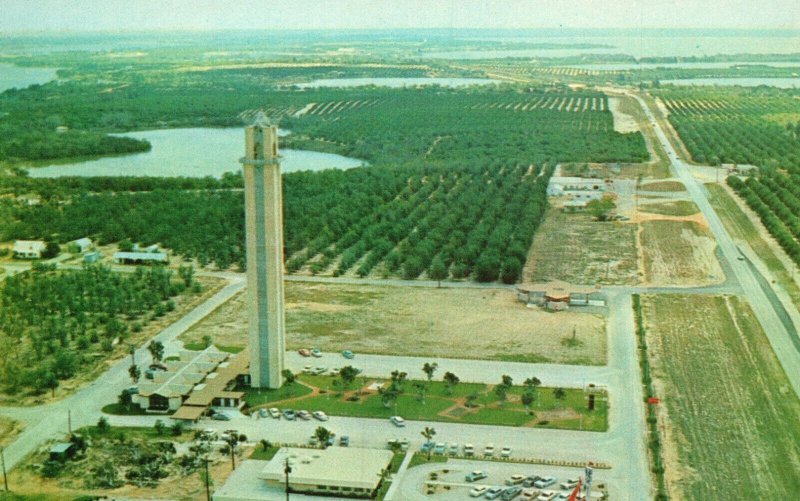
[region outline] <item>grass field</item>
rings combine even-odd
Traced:
[[[550,209],[536,234],[523,273],[523,281],[540,282],[552,280],[562,280],[576,284],[592,285],[597,284],[635,284],[637,276],[636,225],[607,222],[595,222],[586,214],[567,214],[558,210]]]
[[[509,289],[462,289],[345,285],[286,282],[286,303],[287,346],[291,349],[314,346],[324,351],[339,351],[345,347],[359,353],[425,356],[434,353],[441,357],[501,359],[512,356],[527,360],[600,365],[606,361],[605,320],[599,315],[571,311],[555,314],[527,308]],[[184,342],[196,343],[209,334],[215,344],[229,347],[246,346],[246,310],[245,295],[240,293],[182,336]],[[577,346],[566,346],[562,340],[572,335],[574,325],[579,342]]]
[[[641,191],[650,192],[678,192],[687,191],[683,183],[676,181],[655,181],[657,182],[646,183],[641,185],[640,188]]]
[[[12,441],[12,440],[22,429],[21,425],[18,421],[5,417],[0,416],[0,446],[4,446]]]
[[[800,290],[788,272],[786,267],[773,249],[780,249],[776,242],[772,248],[764,238],[768,234],[765,228],[761,233],[756,227],[754,221],[758,221],[758,216],[749,217],[726,190],[723,186],[709,183],[705,185],[709,195],[709,200],[715,211],[720,217],[727,230],[735,240],[746,242],[768,268],[778,283],[789,295],[795,304],[800,304]],[[784,262],[790,262],[788,256]]]
[[[425,382],[428,386],[423,403],[414,387],[414,381],[407,381],[404,385],[405,390],[393,405],[385,408],[377,391],[366,389],[373,383],[387,383],[379,378],[359,378],[350,390],[342,392],[333,387],[334,377],[300,375],[298,383],[291,385],[288,393],[286,388],[265,391],[247,390],[246,400],[250,406],[261,402],[264,407],[267,403],[280,401],[279,407],[312,411],[321,410],[331,415],[386,419],[393,415],[400,415],[407,419],[446,422],[510,426],[522,426],[599,431],[607,430],[607,408],[605,402],[598,400],[594,412],[587,411],[584,391],[577,389],[566,389],[566,396],[561,400],[555,399],[552,388],[540,387],[537,392],[538,397],[531,407],[535,415],[530,415],[519,400],[524,390],[522,386],[514,386],[508,392],[507,401],[501,402],[496,397],[493,385],[469,383],[458,383],[449,394],[442,381]],[[471,394],[476,395],[474,408],[464,407],[464,398]],[[347,400],[360,389],[361,393],[359,401]]]
[[[668,485],[675,499],[699,500],[712,499],[792,499],[800,489],[800,403],[794,394],[764,334],[747,304],[736,297],[662,295],[645,297],[643,301],[645,322],[651,338],[651,359],[653,374],[667,414],[665,450]]]
[[[653,220],[642,222],[641,240],[643,259],[644,279],[647,284],[663,286],[668,285],[698,285],[723,282],[724,278],[722,269],[715,255],[716,244],[707,229],[692,221]]]
[[[639,206],[639,211],[670,216],[689,216],[698,213],[699,209],[694,202],[683,200],[653,203],[641,204]]]

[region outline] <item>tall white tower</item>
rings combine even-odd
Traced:
[[[284,368],[285,335],[284,318],[282,193],[281,174],[278,153],[278,128],[260,111],[253,124],[245,128],[245,156],[240,160],[243,165],[245,204],[249,350],[251,386],[261,388],[279,388],[282,384],[282,372]]]

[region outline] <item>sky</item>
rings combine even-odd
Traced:
[[[39,31],[116,31],[236,29],[371,29],[394,28],[491,28],[495,29],[548,28],[761,28],[800,29],[800,0],[0,0],[0,32]]]

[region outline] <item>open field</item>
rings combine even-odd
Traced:
[[[800,289],[787,269],[792,269],[793,265],[787,255],[780,256],[781,250],[776,242],[769,243],[770,236],[765,228],[756,226],[757,216],[752,212],[750,216],[745,212],[750,210],[743,204],[738,204],[729,191],[723,186],[709,183],[705,185],[712,206],[721,219],[727,230],[735,240],[745,243],[755,252],[770,271],[777,282],[789,295],[795,304],[800,304]]]
[[[634,284],[637,278],[636,225],[593,221],[588,214],[567,214],[558,210],[550,209],[536,234],[523,273],[523,281],[538,282],[553,280],[562,280],[576,284]]]
[[[671,285],[681,286],[710,284],[724,281],[724,274],[715,254],[716,243],[708,230],[694,221],[653,220],[642,222],[640,239],[642,247],[644,278],[645,284],[662,286]]]
[[[70,500],[85,496],[100,496],[119,499],[127,498],[140,499],[204,499],[206,489],[195,465],[182,472],[182,457],[192,457],[193,453],[189,449],[193,433],[186,431],[180,436],[171,436],[169,428],[160,437],[150,428],[114,428],[102,434],[94,426],[77,431],[86,438],[88,446],[82,459],[68,460],[54,478],[44,478],[41,472],[43,463],[47,460],[47,449],[33,454],[20,465],[9,473],[9,483],[15,494],[26,500]],[[212,480],[221,483],[231,471],[231,462],[213,446],[210,454],[209,471]],[[147,467],[159,462],[163,478],[152,480],[135,476],[127,478],[127,472],[144,473],[148,471]],[[170,444],[175,447],[175,452],[169,455],[162,452],[170,448]],[[103,485],[107,480],[110,485]],[[0,494],[0,499],[7,499]]]
[[[737,297],[685,296],[644,296],[643,310],[650,341],[651,360],[656,386],[664,404],[660,412],[666,420],[664,447],[668,486],[674,499],[788,499],[800,490],[800,428],[796,424],[800,418],[800,401],[794,394],[764,334],[747,304]]]
[[[324,351],[339,351],[344,348],[364,353],[422,356],[433,354],[443,357],[527,361],[590,364],[604,364],[606,357],[606,338],[603,318],[598,315],[571,311],[555,314],[528,308],[516,299],[514,292],[508,289],[460,289],[322,284],[286,282],[286,303],[287,347],[291,349],[314,346]],[[185,342],[197,342],[208,334],[216,344],[227,346],[245,346],[247,335],[246,294],[239,294],[184,334],[181,339]],[[563,339],[571,337],[574,326],[580,345],[571,347],[563,345]]]
[[[13,439],[22,429],[21,423],[15,420],[5,417],[0,416],[0,446],[3,446],[11,442]]]
[[[673,181],[660,181],[643,184],[639,187],[641,191],[652,192],[679,192],[686,191],[685,187],[682,182],[677,181]]]
[[[424,382],[427,387],[423,403],[415,387],[415,381],[406,381],[403,385],[404,391],[392,405],[384,406],[379,393],[369,387],[375,383],[386,385],[388,381],[377,378],[358,378],[349,390],[343,391],[334,385],[337,377],[300,375],[298,383],[290,386],[306,388],[300,391],[292,390],[291,394],[300,396],[286,396],[285,388],[263,391],[249,390],[246,399],[250,405],[263,400],[263,407],[274,406],[293,409],[321,410],[330,415],[386,419],[393,415],[402,415],[405,419],[492,425],[538,427],[564,429],[580,429],[590,431],[605,431],[607,427],[607,403],[598,397],[594,411],[587,411],[583,389],[565,389],[565,397],[560,400],[554,397],[553,388],[540,387],[536,392],[537,398],[531,406],[532,416],[520,401],[524,388],[519,383],[508,390],[506,401],[499,401],[494,391],[495,385],[468,383],[458,383],[449,393],[446,386],[442,381]],[[475,396],[474,407],[465,407],[465,398],[471,394]],[[358,401],[348,400],[358,394]],[[440,379],[442,374],[437,374],[434,379]]]
[[[695,203],[691,201],[681,200],[675,201],[641,204],[639,206],[639,210],[643,212],[671,216],[689,216],[698,213],[699,209]]]

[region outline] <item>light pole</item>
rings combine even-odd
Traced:
[[[4,454],[4,449],[1,445],[0,448],[0,463],[2,463],[2,468],[4,487],[5,491],[7,492],[9,491],[6,472]]]
[[[289,464],[289,460],[288,455],[285,459],[285,466],[284,470],[285,478],[285,486],[286,500],[289,501],[289,475],[292,471],[292,469],[290,465]]]

